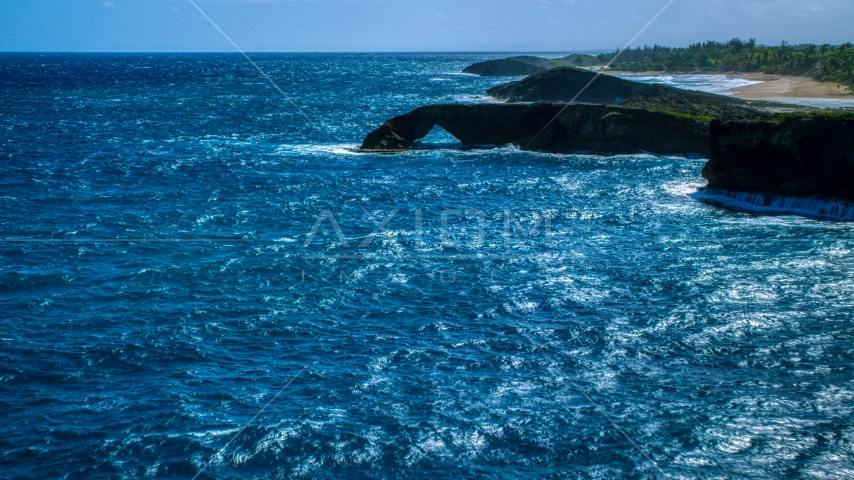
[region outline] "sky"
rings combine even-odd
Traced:
[[[609,50],[624,46],[669,0],[194,0],[243,49],[250,52],[379,52],[442,51],[551,52]],[[187,0],[0,0],[0,51],[127,52],[181,52],[234,51],[232,47]],[[701,41],[756,38],[760,44],[778,45],[783,39],[791,43],[838,44],[854,40],[854,0],[676,0],[633,45],[654,44],[683,46]]]

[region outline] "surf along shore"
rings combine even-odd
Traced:
[[[726,72],[724,74],[731,79],[742,79],[761,82],[745,86],[738,87],[723,93],[736,98],[752,99],[775,98],[802,98],[854,100],[854,93],[847,86],[841,86],[831,82],[823,82],[804,76],[791,76],[760,73]],[[643,72],[615,71],[609,70],[603,73],[614,75],[667,75],[675,77],[682,76],[715,75],[706,73],[679,73],[655,71]]]

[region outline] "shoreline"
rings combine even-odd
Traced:
[[[618,71],[608,71],[607,74],[624,75],[636,74],[641,75],[665,75],[681,76],[690,75],[724,75],[728,78],[749,80],[762,82],[755,84],[734,88],[726,92],[727,96],[744,99],[793,98],[854,100],[854,92],[843,86],[830,82],[822,82],[808,77],[798,76],[777,75],[762,73],[730,72],[709,73],[711,72],[680,73],[657,71],[636,72]]]
[[[736,78],[763,82],[730,90],[729,94],[736,98],[751,98],[755,99],[768,98],[802,98],[825,99],[841,99],[854,100],[854,96],[848,88],[831,82],[821,82],[808,77],[801,77],[755,73],[737,74],[727,73],[728,78]]]

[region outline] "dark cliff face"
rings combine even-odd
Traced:
[[[571,101],[597,74],[587,70],[572,68],[558,68],[530,76],[523,80],[492,88],[486,92],[496,99],[514,102],[556,101]],[[602,74],[578,97],[577,102],[594,103],[614,103],[637,96],[653,98],[658,97],[678,97],[692,102],[728,106],[742,106],[747,104],[738,99],[701,92],[689,91],[663,85],[647,84],[626,80],[612,75]]]
[[[439,125],[466,145],[515,145],[527,150],[539,150],[557,153],[585,152],[601,154],[627,154],[645,151],[663,154],[708,154],[708,124],[704,121],[646,109],[603,105],[539,103],[530,105],[521,104],[441,105],[427,106],[390,120],[366,137],[361,148],[371,150],[398,150],[410,148],[415,141],[426,136],[435,125]],[[567,107],[554,123],[537,135],[564,107]]]
[[[827,113],[819,114],[784,115],[773,119],[712,122],[710,146],[712,155],[701,174],[709,181],[708,188],[739,191],[749,191],[788,196],[822,196],[839,198],[854,201],[854,114]]]

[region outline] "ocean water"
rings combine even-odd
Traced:
[[[495,55],[254,55],[259,62],[317,125],[315,129],[238,55],[7,55],[0,56],[0,312],[0,478],[192,478],[210,461],[201,478],[768,478],[850,478],[854,473],[854,278],[854,226],[846,221],[725,209],[696,200],[704,160],[644,155],[609,157],[543,154],[507,148],[464,150],[436,131],[422,149],[402,154],[361,154],[354,149],[366,134],[390,117],[429,103],[484,100],[483,91],[504,81],[456,74],[466,65]]]

